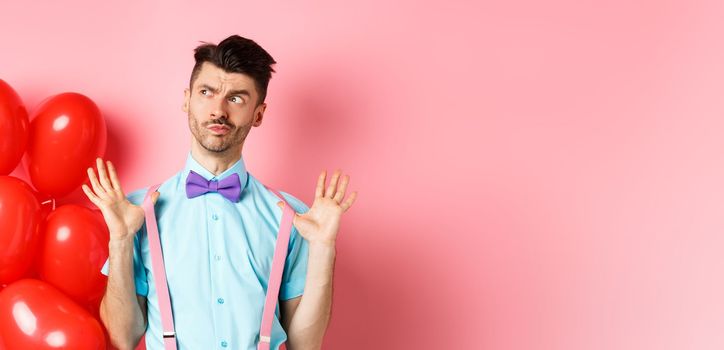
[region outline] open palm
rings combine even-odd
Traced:
[[[348,210],[356,199],[357,191],[353,192],[344,200],[346,190],[349,183],[349,176],[346,175],[340,179],[341,171],[337,169],[332,176],[329,184],[325,190],[326,174],[326,170],[320,174],[315,192],[315,199],[310,209],[304,214],[296,214],[293,223],[301,235],[311,243],[319,243],[333,245],[335,242],[338,230],[340,225],[341,215]]]
[[[113,165],[110,161],[106,161],[107,169],[102,159],[97,158],[96,163],[98,171],[98,178],[92,168],[87,169],[88,175],[91,183],[92,189],[83,183],[82,189],[91,202],[99,208],[110,231],[111,239],[119,239],[126,238],[133,235],[143,224],[145,215],[143,210],[140,206],[132,204],[126,197],[121,187],[117,174]],[[160,194],[157,192],[151,195],[154,204]]]

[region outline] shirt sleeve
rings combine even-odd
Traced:
[[[141,255],[140,237],[145,236],[145,222],[134,237],[133,252],[133,269],[136,293],[145,297],[148,295],[148,284],[146,270]],[[142,190],[136,191],[127,196],[130,202],[138,205],[142,202],[146,189]],[[109,271],[109,259],[107,259],[100,272],[108,277]]]
[[[288,253],[282,278],[279,295],[279,300],[287,300],[303,295],[306,279],[308,256],[308,242],[297,232],[296,228],[293,227],[291,232]],[[296,212],[300,214],[306,213],[309,209],[303,202],[286,193],[282,192],[281,193]]]

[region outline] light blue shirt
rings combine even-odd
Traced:
[[[190,349],[255,349],[258,342],[263,308],[282,210],[275,204],[280,200],[247,171],[242,158],[219,176],[215,176],[196,161],[189,152],[184,169],[162,183],[159,189],[160,195],[156,203],[155,208],[179,350]],[[146,230],[145,222],[135,237],[133,265],[136,293],[147,297],[148,325],[145,335],[146,348],[150,350],[163,349],[160,313]],[[293,228],[279,294],[279,300],[286,300],[303,295],[308,257],[308,242]],[[213,192],[189,199],[185,191],[185,182],[190,169],[210,180],[218,180],[237,172],[241,180],[242,192],[238,203],[231,202],[218,193]],[[271,349],[276,349],[288,338],[279,321],[279,306],[277,306],[271,336]],[[289,194],[281,193],[298,214],[309,210],[304,203]],[[130,202],[141,205],[148,188],[131,192],[127,197]],[[101,272],[108,275],[108,260]]]

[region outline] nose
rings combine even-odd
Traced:
[[[212,106],[211,113],[210,117],[215,119],[220,118],[225,118],[227,117],[226,108],[226,100],[223,98],[215,98],[213,103]]]

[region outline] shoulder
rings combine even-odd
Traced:
[[[292,195],[288,193],[283,191],[279,191],[285,199],[295,210],[297,212],[301,214],[306,212],[310,209],[309,208],[306,204],[297,198]]]
[[[252,191],[261,196],[266,200],[271,202],[275,204],[279,200],[278,197],[263,184],[259,181],[254,176],[249,173],[248,185]],[[292,207],[296,212],[302,214],[308,211],[309,207],[302,201],[296,197],[284,191],[275,188]]]
[[[288,204],[292,206],[297,213],[302,214],[306,213],[309,209],[309,207],[303,202],[290,194],[283,191],[279,191],[287,202]]]
[[[161,192],[161,198],[158,200],[161,201],[169,196],[177,186],[177,184],[180,180],[180,172],[163,181],[157,191]],[[135,205],[141,205],[150,187],[157,183],[152,183],[147,186],[142,188],[137,189],[127,194],[126,196],[129,201]]]
[[[127,199],[132,203],[136,205],[140,205],[145,197],[147,190],[148,192],[148,187],[144,188],[138,189],[126,195]]]

